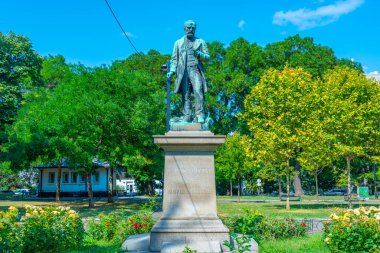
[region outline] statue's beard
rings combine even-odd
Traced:
[[[194,37],[194,33],[193,32],[189,32],[186,34],[187,38],[193,38]]]

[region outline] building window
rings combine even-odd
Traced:
[[[78,174],[76,173],[72,173],[71,176],[71,182],[75,184],[77,183],[78,178]]]
[[[49,172],[48,183],[50,184],[54,184],[55,182],[55,172]]]
[[[94,176],[94,183],[99,183],[99,172],[95,172],[93,176]]]
[[[63,172],[62,177],[62,183],[69,183],[69,173],[67,172]]]
[[[84,175],[80,175],[80,183],[85,183],[86,180],[86,176]]]

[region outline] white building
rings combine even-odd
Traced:
[[[124,172],[119,172],[121,173],[117,173],[116,180],[116,184],[118,192],[120,192],[125,195],[133,195],[137,194],[137,185],[135,179],[126,177]]]
[[[75,170],[71,169],[66,166],[62,166],[61,183],[60,187],[61,191],[61,196],[88,196],[87,189],[87,177],[82,170]],[[38,194],[39,197],[54,197],[56,193],[56,189],[58,176],[58,166],[36,166],[40,171]],[[95,197],[102,196],[107,196],[109,188],[109,180],[110,176],[109,167],[107,163],[99,165],[95,172],[91,175],[92,189]],[[116,179],[114,175],[113,182],[113,192],[115,192],[116,186]]]

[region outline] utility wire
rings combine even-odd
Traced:
[[[116,21],[123,33],[128,40],[129,42],[136,52],[138,54],[141,56],[141,54],[137,49],[123,28],[121,24],[115,14],[107,0],[105,0],[106,3],[109,9]]]

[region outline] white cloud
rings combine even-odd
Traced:
[[[245,22],[246,24],[245,20],[240,20],[238,23],[238,28],[242,30],[244,30]]]
[[[380,81],[380,75],[379,71],[375,71],[371,72],[365,75],[369,78],[374,78],[379,81]]]
[[[285,11],[279,11],[274,14],[273,20],[273,24],[280,25],[287,25],[289,22],[298,27],[298,29],[303,30],[309,29],[314,27],[323,26],[329,24],[338,20],[340,16],[347,14],[353,11],[363,4],[365,0],[347,0],[343,1],[337,1],[333,4],[322,6],[316,9],[312,9],[312,10],[304,8],[292,11],[292,10],[284,12]]]
[[[126,32],[126,34],[122,33],[120,34],[123,36],[127,35],[128,37],[133,38],[137,38],[137,35],[134,34],[130,32]]]

